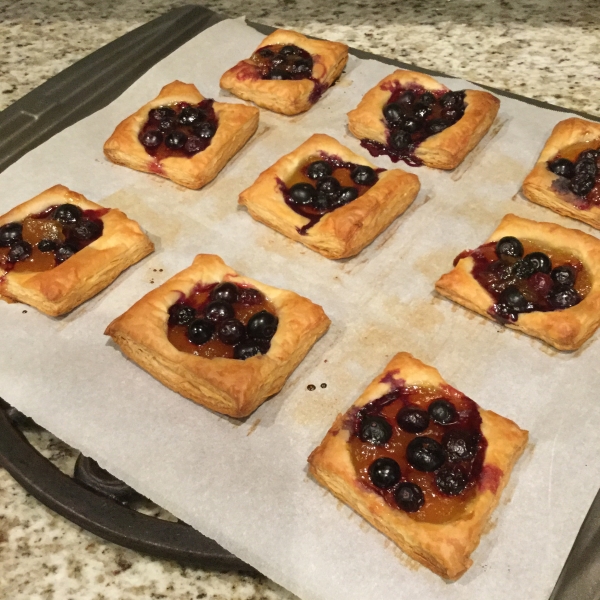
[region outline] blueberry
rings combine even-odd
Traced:
[[[205,121],[194,127],[193,132],[195,135],[203,139],[211,139],[216,133],[216,127],[214,123],[207,121]]]
[[[270,340],[276,332],[278,324],[278,317],[265,310],[262,310],[251,317],[247,324],[247,329],[249,337],[256,339]]]
[[[363,165],[357,165],[352,171],[350,176],[352,180],[357,184],[367,186],[371,186],[376,183],[378,178],[376,172],[371,167]]]
[[[157,130],[148,130],[143,133],[139,138],[142,145],[147,148],[154,148],[159,147],[163,140],[163,136],[161,132]]]
[[[210,296],[210,300],[214,301],[218,301],[225,302],[232,304],[237,302],[239,293],[238,287],[234,284],[230,282],[224,282],[219,284],[211,291]]]
[[[213,335],[215,327],[212,322],[199,318],[201,319],[196,319],[189,323],[187,330],[187,338],[192,343],[199,346],[209,341]]]
[[[400,467],[396,461],[388,457],[377,458],[368,468],[370,479],[374,486],[381,489],[388,489],[392,487],[400,481],[401,475]]]
[[[317,191],[329,195],[338,195],[341,188],[341,186],[339,182],[336,178],[331,176],[327,176],[320,179],[317,184]]]
[[[511,271],[511,275],[519,279],[527,279],[535,273],[535,269],[533,265],[529,262],[525,260],[517,260],[512,267]]]
[[[149,118],[159,121],[166,118],[171,117],[175,117],[176,113],[172,108],[165,106],[152,109],[149,113]]]
[[[387,123],[393,126],[399,124],[402,120],[406,112],[405,108],[396,103],[390,103],[385,105],[383,109],[383,115]]]
[[[558,285],[564,287],[571,287],[574,285],[576,278],[576,272],[571,266],[567,265],[563,265],[555,268],[551,271],[551,276],[553,281]]]
[[[398,486],[394,493],[395,501],[400,509],[406,512],[417,512],[423,505],[425,500],[423,492],[419,486],[411,482],[401,482]]]
[[[397,103],[407,105],[412,105],[415,100],[415,94],[412,90],[407,90],[401,94],[397,100]]]
[[[443,131],[451,125],[452,123],[445,119],[441,118],[437,119],[433,119],[427,123],[427,131],[432,135],[439,133]]]
[[[313,207],[322,213],[332,210],[340,205],[339,202],[339,198],[340,192],[334,193],[328,193],[321,191],[319,191],[313,201]]]
[[[453,107],[451,108],[444,108],[442,111],[442,117],[449,121],[453,124],[461,118],[464,114],[463,108]]]
[[[411,433],[419,433],[425,431],[429,425],[429,417],[428,412],[415,407],[405,406],[397,412],[396,420],[399,427],[404,431]]]
[[[441,468],[435,476],[435,483],[439,490],[443,493],[450,496],[456,496],[461,494],[465,489],[468,483],[468,476],[456,465],[448,466],[450,465]]]
[[[505,236],[498,241],[496,245],[496,253],[498,257],[506,256],[520,258],[524,255],[524,249],[522,244],[516,237],[510,236]]]
[[[322,160],[316,161],[309,164],[306,171],[307,175],[310,179],[317,180],[327,176],[331,176],[333,170],[331,165],[327,161]]]
[[[408,445],[406,451],[406,457],[410,465],[419,471],[430,472],[437,470],[446,460],[444,450],[440,444],[430,437],[423,436],[414,438]]]
[[[196,317],[196,312],[194,308],[183,303],[178,303],[171,306],[168,311],[169,317],[168,323],[173,326],[178,325],[189,325]]]
[[[359,437],[363,442],[378,446],[383,445],[388,442],[392,435],[393,429],[386,419],[380,416],[367,416],[363,418],[361,425]]]
[[[412,140],[411,135],[407,132],[403,130],[396,130],[391,133],[390,138],[390,144],[394,149],[398,150],[402,150],[406,148],[411,144]]]
[[[194,107],[189,106],[182,109],[178,116],[178,122],[180,125],[189,126],[193,125],[203,119],[205,116],[201,111]]]
[[[268,79],[275,80],[287,80],[291,79],[291,75],[289,73],[282,69],[272,69],[268,77]]]
[[[165,146],[170,149],[181,149],[184,147],[187,140],[187,135],[183,132],[178,130],[170,133],[166,136],[165,141]]]
[[[77,222],[81,218],[82,214],[82,210],[78,206],[71,204],[64,204],[57,207],[54,212],[53,218],[63,224],[72,224]]]
[[[578,159],[574,166],[575,176],[584,176],[591,177],[595,178],[597,174],[597,168],[596,164],[595,159],[586,159],[580,160]]]
[[[422,128],[423,122],[419,119],[415,117],[407,116],[401,121],[400,127],[405,131],[412,134],[416,132]]]
[[[12,222],[4,225],[0,227],[0,247],[7,247],[12,245],[12,244],[22,240],[22,226],[20,223]]]
[[[309,59],[302,58],[295,61],[291,66],[291,72],[298,74],[308,74],[312,72],[313,62]]]
[[[27,241],[21,240],[11,244],[10,249],[7,255],[8,261],[12,263],[23,261],[30,257],[32,250],[32,246]]]
[[[218,326],[217,333],[219,340],[228,345],[235,345],[245,339],[246,333],[243,323],[237,319],[233,318],[224,321]]]
[[[227,302],[217,300],[215,301],[211,301],[207,306],[205,312],[205,318],[212,322],[217,322],[232,318],[235,316],[234,308]]]
[[[261,303],[264,301],[264,297],[262,293],[254,288],[238,288],[238,302],[245,305],[256,305]]]
[[[266,354],[269,349],[269,344],[254,340],[246,340],[237,344],[234,348],[234,358],[242,361],[259,354]]]
[[[71,246],[72,245],[66,244],[61,244],[56,248],[55,252],[55,256],[56,260],[59,264],[63,262],[71,257],[76,253],[76,249]]]
[[[430,105],[426,104],[421,101],[414,106],[413,111],[413,115],[419,119],[424,120],[431,114],[432,110]]]
[[[357,198],[359,194],[357,188],[353,187],[342,187],[335,203],[333,204],[340,206],[347,204]]]
[[[479,434],[468,430],[460,429],[452,429],[444,434],[442,441],[443,446],[446,452],[447,457],[450,462],[456,462],[473,459],[476,454],[478,446]]]
[[[54,251],[56,249],[57,245],[55,241],[53,240],[47,239],[43,239],[38,242],[37,246],[38,250],[45,253]]]
[[[258,50],[257,50],[256,54],[264,58],[271,58],[276,55],[275,54],[273,50],[272,51],[269,47],[265,47]]]
[[[578,155],[577,160],[577,162],[581,160],[591,160],[596,161],[599,155],[599,151],[597,150],[590,149],[588,150],[583,151]]]
[[[438,399],[429,404],[428,411],[429,415],[434,422],[443,425],[451,424],[457,420],[457,411],[452,403],[444,399]]]
[[[550,273],[552,269],[552,264],[550,258],[545,254],[541,252],[532,252],[524,257],[524,261],[529,263],[533,268],[534,272]]]
[[[584,175],[575,175],[570,181],[568,186],[570,191],[579,196],[586,196],[594,188],[595,184],[595,178],[588,175],[582,174]]]
[[[272,67],[280,67],[284,68],[285,63],[287,62],[285,57],[278,55],[273,58],[271,62]]]
[[[83,217],[73,228],[74,237],[79,240],[87,241],[94,240],[100,237],[103,231],[103,225],[102,221],[92,220]]]
[[[510,312],[526,312],[530,307],[526,299],[516,286],[509,286],[503,290],[498,299],[498,304],[507,307]]]
[[[548,169],[557,175],[564,177],[569,179],[573,177],[575,173],[574,164],[569,160],[565,158],[561,158],[553,161],[548,162]]]
[[[279,54],[284,56],[293,55],[299,55],[303,53],[302,49],[294,45],[285,45],[279,50]]]
[[[553,308],[558,309],[564,309],[572,307],[579,303],[582,299],[578,292],[573,288],[564,288],[553,291],[548,295],[548,300]]]
[[[464,104],[465,93],[461,91],[457,92],[449,92],[445,94],[441,97],[440,102],[443,108],[447,109],[452,108],[462,108]]]
[[[174,117],[168,117],[158,122],[158,129],[164,134],[171,132],[175,127],[177,123],[177,119]]]
[[[184,150],[189,154],[196,154],[201,151],[205,149],[207,145],[206,140],[198,136],[194,135],[188,136],[184,146]]]
[[[296,183],[289,190],[290,201],[294,204],[304,206],[311,204],[315,196],[315,189],[310,183]]]
[[[436,100],[435,96],[430,92],[424,92],[419,99],[419,101],[427,106],[431,106],[431,105],[435,104]]]

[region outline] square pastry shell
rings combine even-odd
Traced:
[[[272,287],[238,274],[218,256],[201,254],[196,256],[191,266],[177,274],[156,289],[147,294],[108,326],[105,332],[119,345],[124,354],[169,388],[187,398],[217,412],[234,417],[246,417],[270,396],[280,391],[286,380],[315,343],[328,329],[330,321],[320,306],[293,292]],[[262,292],[276,309],[279,323],[267,354],[254,356],[245,360],[222,358],[207,358],[180,351],[167,338],[168,308],[187,295],[199,284],[227,282],[249,286]]]
[[[262,173],[251,187],[243,191],[239,197],[239,204],[246,206],[252,217],[290,238],[331,259],[339,259],[356,255],[376,238],[393,220],[404,212],[417,196],[420,188],[419,178],[415,175],[398,169],[388,170],[378,174],[379,180],[364,194],[353,201],[326,214],[303,235],[298,231],[309,222],[307,218],[295,212],[285,202],[279,183],[288,180],[308,158],[322,153],[339,157],[345,161],[378,169],[372,163],[348,149],[333,138],[324,134],[315,134],[292,152],[284,156]]]
[[[472,565],[471,554],[478,544],[491,514],[497,505],[501,494],[509,479],[513,467],[526,445],[528,434],[513,422],[493,412],[478,408],[482,420],[481,429],[488,443],[476,496],[465,504],[463,515],[444,523],[433,523],[414,520],[405,512],[389,505],[382,497],[359,482],[349,449],[350,432],[345,424],[348,414],[391,391],[391,377],[402,380],[406,385],[436,387],[447,385],[436,369],[421,362],[407,353],[399,353],[393,357],[382,373],[373,380],[345,415],[339,415],[321,443],[309,456],[309,472],[315,479],[389,538],[411,557],[442,577],[451,580],[457,579]]]

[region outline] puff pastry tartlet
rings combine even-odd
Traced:
[[[455,268],[440,278],[436,284],[436,291],[452,300],[482,315],[544,341],[560,350],[576,350],[593,334],[600,324],[600,240],[581,231],[565,228],[555,224],[531,221],[510,214],[505,216],[496,230],[484,244],[475,250],[462,252],[455,260]]]
[[[523,182],[523,193],[531,201],[546,207],[558,213],[584,222],[600,230],[600,124],[573,117],[562,121],[555,126],[542,151],[535,166]]]
[[[259,112],[256,108],[240,104],[220,103],[203,97],[194,85],[175,81],[162,88],[158,96],[120,123],[104,145],[104,152],[107,158],[113,162],[136,170],[159,175],[187,188],[198,189],[210,182],[256,131],[259,119]]]
[[[119,209],[107,209],[60,185],[56,185],[0,216],[0,297],[8,301],[16,301],[31,305],[49,316],[58,316],[70,311],[109,285],[121,272],[153,251],[154,246],[135,221],[130,220]]]
[[[456,580],[472,565],[470,555],[475,548],[509,478],[513,467],[526,445],[528,434],[513,422],[491,411],[485,410],[445,382],[435,368],[428,366],[406,353],[398,353],[343,416],[339,415],[324,439],[309,457],[309,470],[316,480],[387,536],[411,557],[446,579]]]
[[[263,108],[286,115],[294,115],[307,111],[338,78],[345,66],[348,58],[348,46],[342,43],[310,39],[299,33],[287,30],[277,30],[264,39],[254,52],[251,58],[243,60],[224,73],[220,81],[220,86],[242,99],[251,101]]]
[[[284,156],[260,175],[253,185],[240,194],[239,203],[247,207],[252,217],[328,258],[337,259],[353,256],[366,246],[412,203],[421,188],[418,177],[398,169],[388,170],[378,169],[366,159],[354,153],[329,136],[322,134],[315,134],[290,154]]]
[[[288,377],[331,323],[321,307],[294,292],[278,289],[240,275],[215,255],[198,255],[191,265],[145,296],[108,326],[105,333],[111,336],[127,356],[169,388],[212,410],[235,417],[244,417],[251,413],[266,399],[280,390]]]
[[[487,92],[476,90],[466,90],[453,92],[430,76],[416,72],[397,70],[383,79],[363,97],[356,109],[348,112],[349,130],[374,157],[385,153],[395,162],[401,159],[412,165],[424,164],[429,167],[448,170],[454,169],[479,142],[488,130],[495,118],[500,104],[499,99]]]

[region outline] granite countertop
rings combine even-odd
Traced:
[[[246,15],[249,19],[347,43],[351,46],[576,110],[600,116],[600,4],[595,0],[530,0],[525,3],[515,0],[399,0],[394,2],[354,0],[339,4],[332,11],[330,3],[307,0],[209,0],[203,5],[228,16]],[[201,571],[146,557],[103,541],[60,518],[24,492],[5,471],[0,469],[0,597],[15,600],[104,600],[225,598],[239,600],[286,599],[294,596],[266,579]],[[72,63],[114,39],[174,7],[191,3],[186,1],[124,0],[120,2],[83,0],[32,0],[0,6],[0,110]],[[26,434],[39,449],[65,472],[71,473],[77,452],[45,433],[32,430]],[[171,519],[150,504],[145,511]]]

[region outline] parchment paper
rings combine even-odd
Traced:
[[[51,319],[24,305],[1,303],[0,395],[58,436],[99,461],[101,465],[305,600],[448,599],[547,599],[600,482],[597,335],[577,353],[557,353],[542,343],[499,326],[434,295],[434,283],[461,250],[479,246],[507,212],[590,231],[588,227],[527,202],[517,193],[553,126],[566,115],[503,98],[498,119],[484,140],[453,173],[417,168],[422,190],[411,208],[356,258],[332,262],[258,223],[237,206],[237,197],[263,170],[315,132],[328,133],[361,154],[365,152],[346,130],[346,112],[355,107],[362,95],[394,68],[352,57],[341,80],[309,113],[288,119],[263,110],[258,133],[211,184],[199,192],[182,189],[168,181],[111,164],[103,157],[102,146],[117,124],[174,79],[195,83],[205,96],[236,102],[219,91],[219,75],[253,50],[263,36],[239,21],[224,21],[198,36],[154,67],[112,105],[59,134],[0,175],[0,213],[59,182],[103,204],[121,208],[147,230],[156,244],[155,253],[120,276],[114,284],[64,318]],[[403,350],[438,368],[445,379],[481,405],[516,421],[530,431],[531,443],[516,468],[467,575],[450,585],[410,560],[390,542],[306,475],[306,458],[323,437],[337,413],[345,411],[394,353]],[[333,325],[289,379],[283,391],[240,422],[217,415],[173,393],[128,360],[103,334],[106,325],[145,293],[188,265],[199,251],[215,253],[246,276],[301,293],[323,306]],[[441,80],[452,89],[475,87],[458,79]],[[374,163],[390,169],[388,158],[374,159]]]

